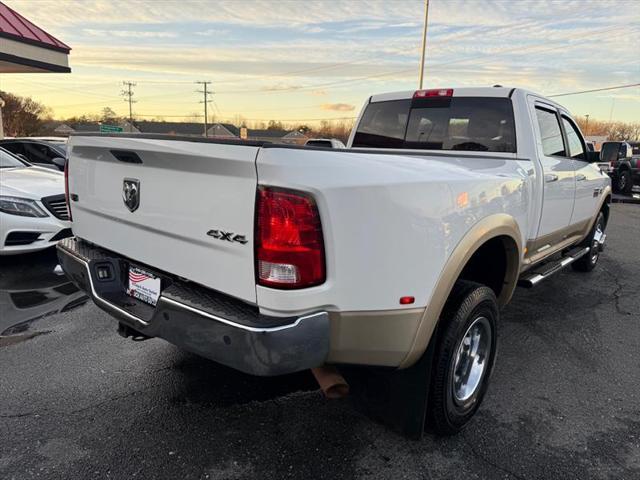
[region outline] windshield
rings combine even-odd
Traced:
[[[377,102],[368,105],[358,126],[353,143],[353,147],[480,151],[489,152],[516,152],[514,117],[511,99],[494,97],[430,97],[424,98]]]
[[[0,147],[0,168],[9,168],[24,167],[28,165],[22,161],[5,150]]]

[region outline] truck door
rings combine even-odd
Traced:
[[[583,138],[579,130],[571,118],[562,112],[561,116],[567,150],[567,156],[571,158],[574,163],[576,177],[576,187],[575,202],[571,220],[571,224],[575,226],[581,225],[592,220],[598,207],[601,197],[602,176],[598,168],[587,162],[586,153],[586,146]]]
[[[537,235],[539,252],[554,246],[565,238],[567,229],[570,224],[574,206],[575,188],[575,168],[573,159],[568,156],[561,125],[560,115],[555,107],[536,101],[534,105],[534,128],[537,132],[537,147],[538,155],[543,171],[543,201],[541,217]]]

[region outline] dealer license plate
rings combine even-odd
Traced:
[[[127,293],[129,295],[144,302],[155,306],[160,295],[161,285],[161,279],[158,277],[138,267],[133,266],[129,266],[129,273]]]

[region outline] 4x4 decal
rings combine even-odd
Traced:
[[[229,232],[221,230],[213,229],[207,232],[207,235],[220,240],[239,243],[245,245],[248,241],[245,235],[236,234],[233,232]]]

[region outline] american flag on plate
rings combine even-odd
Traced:
[[[161,279],[152,274],[134,266],[129,266],[129,279],[127,291],[127,294],[144,302],[155,306],[160,295],[161,285]]]
[[[142,273],[138,273],[130,269],[129,274],[129,280],[133,283],[138,283],[148,279],[151,278],[149,275]]]

